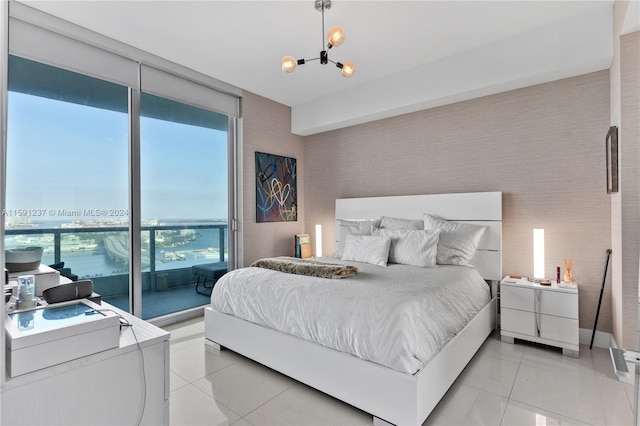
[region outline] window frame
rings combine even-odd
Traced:
[[[5,72],[1,72],[0,88],[4,109],[0,107],[2,130],[2,162],[6,162],[6,101],[8,90],[6,80],[6,71],[9,54],[128,86],[129,134],[129,212],[130,264],[129,289],[131,313],[138,317],[142,315],[141,217],[140,182],[140,100],[142,91],[227,115],[228,119],[228,214],[228,259],[229,269],[234,269],[241,254],[238,247],[239,235],[238,217],[240,190],[237,180],[241,157],[239,156],[241,135],[238,129],[241,113],[241,89],[185,67],[58,18],[17,2],[2,2],[0,17],[3,22],[0,40],[6,49],[0,48],[0,66],[4,67]],[[6,175],[2,167],[2,208],[5,204]],[[0,239],[4,248],[4,220],[0,228]]]

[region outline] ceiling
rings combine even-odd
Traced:
[[[325,13],[326,28],[341,24],[346,34],[345,44],[329,51],[330,59],[343,62],[349,60],[356,64],[356,75],[347,80],[333,64],[323,65],[316,61],[300,66],[290,75],[280,70],[280,59],[286,55],[308,59],[318,57],[322,46],[320,13],[315,10],[313,0],[273,1],[50,1],[21,1],[28,5],[252,92],[292,107],[292,132],[306,135],[393,115],[555,79],[609,68],[612,56],[612,1],[359,1],[333,0],[332,8]]]

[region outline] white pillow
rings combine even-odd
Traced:
[[[436,260],[438,264],[445,264],[465,266],[472,266],[469,262],[474,256],[480,241],[487,227],[479,225],[454,222],[450,222],[428,214],[424,214],[424,223],[425,229],[436,230],[440,230],[440,236],[437,247],[437,256]]]
[[[416,266],[433,268],[436,267],[436,254],[439,230],[396,230],[379,228],[373,230],[373,235],[378,236],[387,237],[391,239],[391,245],[389,255],[389,262]]]
[[[381,216],[379,228],[384,228],[400,230],[424,230],[424,225],[423,220],[418,219],[418,220],[411,219],[395,218],[393,217]]]
[[[372,264],[382,266],[387,266],[389,252],[391,241],[389,237],[359,235],[347,234],[342,259]]]
[[[346,236],[350,234],[355,235],[372,235],[371,228],[379,226],[379,219],[358,221],[354,220],[347,220],[337,219],[336,224],[338,231],[339,239],[336,246],[334,257],[341,258],[343,253]]]

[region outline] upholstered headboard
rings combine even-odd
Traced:
[[[385,216],[412,219],[422,219],[424,212],[451,221],[485,225],[487,229],[471,262],[481,274],[485,280],[500,280],[502,276],[502,192],[478,192],[474,193],[439,194],[336,199],[336,219],[375,219]],[[336,247],[340,236],[336,226]]]

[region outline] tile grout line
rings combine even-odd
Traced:
[[[244,417],[242,416],[223,403],[218,400],[204,391],[194,384],[192,383],[188,383],[191,385],[201,393],[205,395],[209,398],[213,400],[217,404],[221,405],[234,414],[239,417],[239,418],[236,422]],[[227,421],[229,420],[227,417]]]
[[[252,410],[244,416],[242,418],[249,422],[249,423],[254,424],[245,418],[245,417],[249,415],[273,400],[289,390],[293,388],[296,384],[294,383],[293,385],[288,387],[279,393],[275,395],[271,398]],[[283,374],[281,373],[280,373],[278,374]],[[296,380],[294,379],[293,379],[291,380]]]

